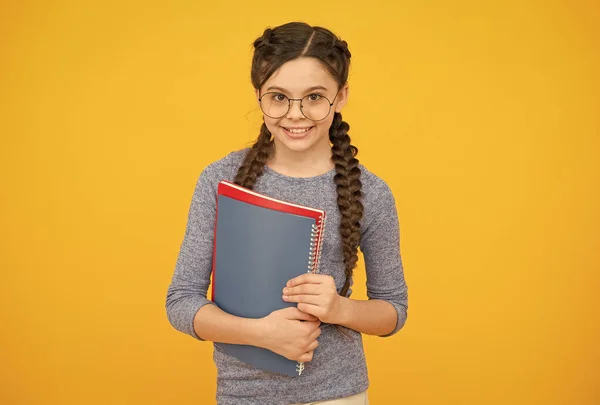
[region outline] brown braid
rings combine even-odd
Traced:
[[[348,134],[349,124],[342,120],[341,113],[336,113],[328,134],[332,145],[332,159],[335,164],[336,174],[333,180],[337,186],[337,203],[341,215],[340,232],[342,239],[346,280],[339,294],[345,297],[349,289],[351,278],[358,259],[358,247],[360,239],[360,221],[363,216],[363,206],[361,200],[362,195],[361,188],[359,161],[355,158],[359,150],[352,145]]]
[[[246,155],[243,162],[239,168],[236,176],[234,182],[240,186],[252,189],[258,179],[262,174],[266,163],[273,151],[273,142],[271,139],[271,133],[267,128],[265,123],[263,122],[258,139]]]

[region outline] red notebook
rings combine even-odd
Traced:
[[[221,195],[227,197],[253,205],[272,210],[315,219],[316,223],[316,231],[314,237],[314,256],[309,271],[314,273],[318,272],[320,258],[322,250],[322,242],[326,219],[326,215],[324,210],[313,208],[273,198],[249,189],[245,188],[227,180],[224,180],[219,183],[218,188],[217,197]],[[212,284],[211,293],[214,300],[215,271],[216,243],[213,249]],[[217,224],[215,222],[215,241],[216,237]],[[217,213],[218,211],[218,197],[217,199]]]

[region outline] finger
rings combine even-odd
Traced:
[[[299,355],[298,361],[301,362],[308,362],[312,361],[313,357],[313,351],[312,351],[305,353],[300,356]]]
[[[311,304],[303,303],[298,303],[297,306],[300,311],[305,312],[314,316],[320,319],[323,314],[324,314],[324,310],[320,306]]]
[[[312,351],[314,351],[319,345],[318,341],[314,340],[307,346],[307,350]]]
[[[309,335],[309,340],[316,340],[321,334],[321,329],[322,328],[318,327]]]
[[[297,285],[304,284],[320,284],[323,280],[323,278],[328,276],[321,274],[305,273],[301,275],[294,278],[290,280],[286,283],[286,287],[293,287]]]
[[[294,287],[287,287],[283,288],[282,292],[284,296],[289,296],[297,294],[303,294],[316,295],[321,293],[322,289],[320,285],[314,284],[301,284]]]
[[[319,304],[321,304],[323,300],[321,296],[319,295],[299,295],[287,296],[283,295],[282,299],[287,302],[293,302],[310,304],[319,306]]]
[[[293,320],[314,321],[318,320],[319,319],[315,316],[309,313],[300,310],[299,308],[295,307],[289,307],[282,310],[284,315],[287,319]]]
[[[315,321],[311,321],[303,322],[303,325],[308,329],[306,330],[310,333],[314,333],[314,330],[319,329],[321,322],[322,321],[319,320]]]

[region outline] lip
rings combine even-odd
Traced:
[[[314,129],[314,126],[296,127],[282,127],[283,130],[289,138],[296,139],[302,139],[306,137],[311,134]],[[299,134],[290,132],[285,128],[296,129],[302,129],[311,128],[307,131]]]

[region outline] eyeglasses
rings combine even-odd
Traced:
[[[337,97],[337,93],[332,102],[324,96],[314,93],[307,95],[300,99],[292,99],[281,93],[275,92],[267,92],[258,98],[261,109],[266,116],[277,119],[283,117],[288,114],[292,101],[300,101],[300,109],[303,115],[308,119],[314,121],[320,121],[325,119],[330,113],[331,107]]]

